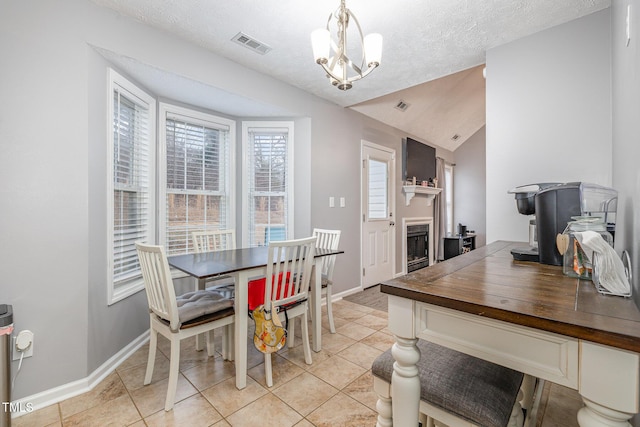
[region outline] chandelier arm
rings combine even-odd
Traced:
[[[353,69],[357,74],[362,75],[362,71],[361,68],[356,65],[348,56],[344,55],[342,57],[344,63]]]
[[[377,68],[378,64],[374,63],[372,63],[373,65],[368,66],[368,68],[361,74],[360,78],[364,78],[365,77],[369,74],[376,68]]]
[[[328,67],[325,63],[318,64],[322,67],[327,74],[329,76],[335,80],[346,83],[351,83],[361,79],[365,77],[373,71],[378,65],[374,65],[369,67],[362,73],[346,79],[341,76],[338,76],[332,72],[332,69]]]
[[[322,63],[318,64],[323,68],[327,75],[328,76],[335,80],[341,81],[343,80],[342,76],[336,76],[333,72],[331,68],[326,65],[328,64]]]
[[[325,64],[320,64],[329,77],[340,83],[350,83],[354,81],[358,80],[362,77],[359,75],[357,75],[350,78],[343,78],[345,77],[341,75],[337,75]]]
[[[366,59],[365,60],[364,40],[364,36],[361,27],[357,18],[355,15],[353,15],[349,9],[345,8],[345,13],[347,13],[350,19],[352,19],[354,22],[360,37],[360,42],[362,47],[361,52],[362,50],[362,55],[361,66],[359,67],[364,67]]]

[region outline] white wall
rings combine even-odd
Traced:
[[[627,47],[626,27],[627,5],[634,3],[630,0],[612,2],[612,19],[613,119],[613,185],[619,192],[619,198],[615,246],[617,251],[628,250],[632,259],[634,283],[634,296],[636,304],[640,307],[640,142],[640,11],[635,3],[630,19],[632,39]]]
[[[486,158],[487,162],[487,241],[504,240],[528,241],[528,218],[517,213],[514,198],[506,192],[516,186],[540,182],[560,182],[585,181],[611,187],[612,181],[611,65],[610,10],[607,9],[489,50],[487,54],[486,90],[487,138]]]
[[[89,269],[88,254],[88,163],[87,52],[85,43],[79,43],[79,35],[85,31],[85,23],[65,18],[74,14],[84,15],[85,7],[77,2],[42,2],[4,2],[0,16],[0,47],[2,66],[0,114],[0,180],[1,184],[0,259],[0,300],[13,306],[15,326],[18,330],[29,329],[34,332],[34,356],[24,361],[14,392],[16,397],[53,387],[87,375],[88,326],[90,313],[87,305]]]
[[[484,184],[486,180],[486,129],[484,126],[455,151],[454,184],[454,218],[453,229],[456,233],[458,223],[465,225],[476,233],[476,247],[484,246],[486,242],[486,188]]]

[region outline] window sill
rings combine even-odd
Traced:
[[[108,307],[131,296],[135,294],[144,289],[144,284],[141,280],[128,285],[120,287],[116,289],[111,288],[112,290],[108,296]]]

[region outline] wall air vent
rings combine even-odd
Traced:
[[[395,106],[395,108],[403,112],[407,110],[410,105],[402,100],[400,100]]]
[[[272,48],[264,43],[261,42],[239,31],[231,40],[253,51],[263,55],[269,52]]]
[[[458,140],[460,137],[460,135],[459,134],[455,134],[450,138],[454,141]]]

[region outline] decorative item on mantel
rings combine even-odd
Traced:
[[[412,199],[417,195],[422,197],[426,197],[427,206],[431,205],[436,195],[440,193],[443,189],[428,186],[414,185],[404,185],[402,188],[405,195],[406,206],[409,206]]]

